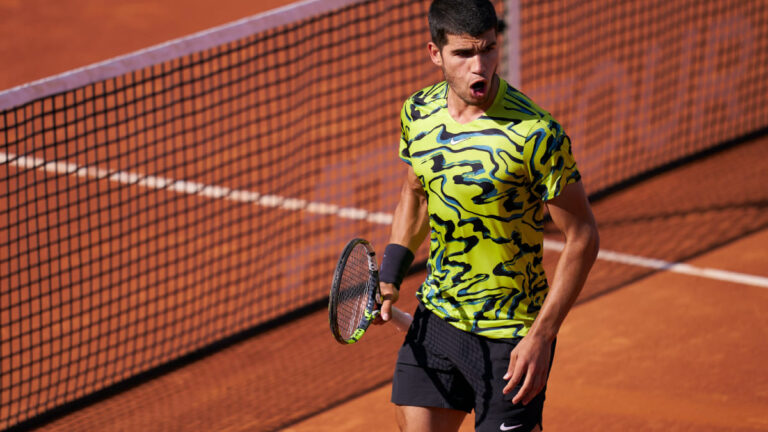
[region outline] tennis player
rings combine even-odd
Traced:
[[[552,116],[498,76],[500,23],[489,0],[433,0],[428,17],[431,34],[428,50],[431,59],[442,71],[446,80],[417,92],[402,105],[399,155],[410,167],[395,211],[390,240],[381,265],[382,320],[387,321],[404,275],[421,243],[430,232],[427,277],[416,293],[419,303],[412,325],[398,354],[391,399],[397,407],[397,421],[402,431],[457,431],[466,414],[475,409],[476,431],[541,431],[545,389],[559,328],[580,291],[598,252],[598,233],[566,133]],[[565,246],[557,264],[553,280],[549,283],[542,267],[544,207],[565,237]]]

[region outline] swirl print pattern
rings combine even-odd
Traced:
[[[493,338],[516,338],[526,335],[549,290],[542,263],[544,202],[558,195],[565,186],[580,179],[568,138],[559,123],[520,92],[502,80],[493,104],[483,116],[467,124],[456,123],[448,112],[446,98],[448,86],[443,82],[419,91],[406,101],[401,112],[400,157],[411,166],[426,191],[431,231],[427,277],[416,295],[426,307],[458,328]]]

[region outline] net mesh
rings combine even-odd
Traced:
[[[423,2],[366,2],[269,30],[230,43],[8,109],[0,114],[0,145],[3,159],[0,228],[3,339],[1,343],[2,375],[0,426],[7,426],[97,390],[327,296],[333,267],[344,242],[355,234],[378,241],[386,228],[375,220],[377,212],[390,212],[395,193],[385,179],[401,168],[390,148],[400,128],[392,120],[407,89],[440,77],[424,62],[410,62],[423,48]]]
[[[589,191],[594,193],[656,168],[765,127],[768,115],[761,106],[767,90],[764,82],[766,58],[766,5],[758,1],[735,2],[719,1],[706,2],[688,1],[616,2],[607,7],[600,1],[584,2],[549,2],[545,5],[524,4],[521,19],[522,82],[527,93],[565,122],[569,134],[578,145],[574,150]]]
[[[137,70],[13,106],[0,112],[0,320],[2,331],[0,346],[0,427],[9,427],[246,330],[325,299],[339,251],[350,237],[363,237],[384,246],[404,169],[396,154],[399,108],[409,93],[443,78],[425,56],[427,1],[361,1]],[[767,128],[768,6],[761,0],[693,2],[592,2],[520,2],[517,47],[522,89],[566,126],[589,192],[607,191],[648,173]],[[722,186],[693,207],[696,196],[665,195],[684,222],[703,211],[718,220],[731,220],[740,209],[753,217],[739,227],[718,225],[713,241],[661,249],[647,242],[611,241],[607,245],[665,259],[681,259],[723,240],[766,226],[764,188],[736,197]],[[340,380],[308,396],[303,413],[312,412],[391,378],[391,357],[377,356],[374,345],[366,344],[367,379]],[[584,293],[593,297],[643,273],[610,270],[597,266]],[[638,239],[657,218],[629,213],[636,203],[614,209],[600,227],[608,232],[641,220]],[[721,181],[736,184],[751,175],[765,179],[765,170],[753,163],[751,170],[730,172]],[[254,406],[270,408],[275,401],[266,393]],[[261,425],[268,430],[291,419],[284,417]],[[764,154],[765,145],[754,148],[753,156]],[[700,181],[682,177],[681,185]]]

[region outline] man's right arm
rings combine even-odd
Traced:
[[[408,175],[402,186],[399,202],[394,213],[389,243],[395,243],[406,247],[415,253],[429,232],[429,226],[426,195],[421,183],[412,169],[408,169]],[[381,282],[380,289],[383,301],[381,308],[381,316],[384,321],[388,321],[391,316],[391,305],[398,300],[399,296],[398,290],[393,284]]]

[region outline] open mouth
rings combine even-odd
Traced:
[[[477,81],[473,83],[470,85],[470,89],[473,95],[474,96],[479,97],[477,96],[482,96],[485,94],[486,88],[486,84],[484,80],[480,80],[482,81]]]

